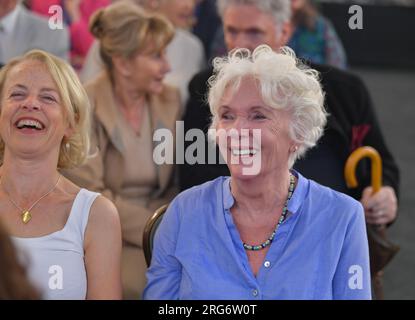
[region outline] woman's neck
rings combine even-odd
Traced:
[[[147,94],[143,91],[137,90],[134,85],[133,85],[126,79],[120,75],[114,74],[114,78],[113,87],[116,101],[120,108],[124,109],[128,113],[135,112],[138,110],[143,109],[146,103],[147,99]]]
[[[47,192],[56,182],[60,175],[57,169],[57,159],[42,159],[40,162],[39,159],[24,159],[15,157],[6,152],[5,151],[3,164],[0,170],[1,188],[9,194],[14,200],[19,202],[24,205],[29,204]]]
[[[275,172],[272,174],[260,175],[252,179],[231,179],[231,186],[232,194],[235,199],[235,205],[238,210],[242,211],[246,215],[254,219],[265,214],[275,213],[275,208],[284,206],[288,195],[288,190],[290,182],[290,174],[288,170],[279,172]]]

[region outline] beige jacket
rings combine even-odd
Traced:
[[[115,125],[115,121],[118,111],[115,102],[111,82],[107,73],[103,72],[100,76],[85,86],[93,109],[93,128],[91,138],[91,151],[94,155],[82,167],[66,171],[65,175],[80,186],[101,193],[114,202],[119,212],[121,220],[123,241],[134,246],[142,247],[142,236],[145,223],[154,210],[171,200],[177,193],[177,189],[173,185],[173,165],[164,164],[157,166],[159,188],[152,194],[145,208],[120,197],[118,193],[121,187],[123,174],[123,146],[121,142],[121,136],[119,130]],[[163,128],[170,130],[175,138],[175,121],[180,117],[180,99],[178,91],[172,87],[166,86],[160,95],[151,97],[149,105],[150,111],[152,131]],[[111,157],[111,164],[106,161],[105,154],[111,149],[115,149],[118,157]]]

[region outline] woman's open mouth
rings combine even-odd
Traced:
[[[15,127],[20,131],[24,133],[29,133],[40,132],[44,130],[45,129],[45,125],[43,123],[36,119],[30,118],[21,118],[15,123]]]
[[[253,156],[257,154],[258,150],[254,149],[246,149],[232,148],[230,150],[233,156],[242,157],[244,157]]]

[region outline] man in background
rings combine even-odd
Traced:
[[[39,16],[29,11],[17,0],[2,0],[0,8],[0,63],[4,64],[13,58],[21,55],[33,49],[40,49],[46,51],[66,60],[68,60],[69,46],[69,35],[65,26],[61,29],[54,30],[50,28],[48,19]]]

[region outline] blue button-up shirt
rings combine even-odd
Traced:
[[[230,177],[222,177],[185,191],[176,197],[169,207],[155,235],[153,253],[151,265],[147,273],[148,283],[143,295],[144,299],[241,299],[245,300],[274,299],[371,299],[371,294],[368,246],[363,209],[360,203],[345,195],[322,186],[296,173],[299,181],[288,205],[288,214],[286,220],[280,226],[257,275],[253,274],[238,231],[233,220],[230,210],[234,203],[230,188]]]

